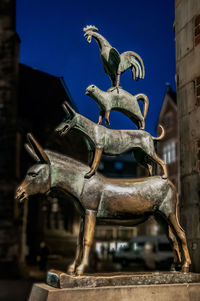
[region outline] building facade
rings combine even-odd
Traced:
[[[175,28],[176,54],[176,70],[177,92],[178,122],[179,129],[180,169],[180,177],[181,199],[180,205],[181,213],[181,223],[186,231],[192,263],[192,270],[196,272],[200,272],[200,258],[199,254],[200,246],[200,0],[175,0],[175,20],[174,24]]]
[[[16,224],[14,198],[14,191],[18,179],[17,168],[17,156],[18,156],[16,127],[17,117],[17,91],[18,69],[18,56],[19,42],[20,42],[15,30],[15,1],[11,0],[2,0],[0,3],[0,56],[1,60],[0,69],[0,260],[2,265],[6,264],[7,266],[12,262],[13,258],[16,254],[16,246],[18,237],[16,229]],[[3,272],[7,272],[5,268]]]
[[[160,113],[158,120],[156,129],[157,131],[157,135],[159,135],[159,123],[163,126],[165,130],[165,135],[162,140],[157,142],[157,152],[160,158],[164,160],[167,166],[169,178],[174,183],[178,190],[179,187],[178,182],[178,164],[179,160],[178,155],[178,128],[177,113],[176,92],[174,92],[169,84],[167,84],[165,97],[164,98]]]

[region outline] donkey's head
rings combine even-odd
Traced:
[[[94,27],[96,26],[89,25],[84,28],[83,29],[84,33],[85,32],[84,36],[86,37],[88,43],[91,43],[92,38],[94,31],[98,31],[98,28]]]
[[[55,130],[57,132],[62,136],[66,135],[69,130],[75,126],[77,121],[76,118],[77,114],[70,105],[66,102],[63,103],[63,108],[64,110],[67,114],[63,122],[60,123]]]
[[[36,140],[31,134],[27,134],[28,141],[29,143],[24,145],[29,153],[37,162],[37,164],[33,165],[27,172],[26,176],[24,180],[19,186],[16,191],[16,195],[15,198],[20,202],[25,201],[23,200],[28,199],[29,196],[34,195],[40,193],[45,193],[50,190],[51,183],[50,174],[50,161],[47,155],[44,151],[43,149]]]

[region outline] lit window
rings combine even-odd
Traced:
[[[169,143],[163,147],[163,159],[167,165],[168,164],[169,164],[176,161],[176,145],[175,141]]]

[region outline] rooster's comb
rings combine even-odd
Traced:
[[[88,25],[82,29],[84,30],[82,31],[86,32],[90,30],[91,32],[91,30],[94,31],[98,31],[98,28],[92,25]]]

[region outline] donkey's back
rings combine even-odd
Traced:
[[[157,210],[159,210],[160,205],[165,201],[170,202],[170,206],[173,206],[174,194],[173,190],[168,180],[159,176],[137,179],[112,179],[101,176],[97,174],[85,182],[81,198],[81,203],[85,208],[97,211],[97,216],[100,218],[118,217],[126,219],[128,218],[132,218],[137,215],[152,214]]]

